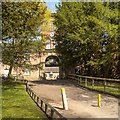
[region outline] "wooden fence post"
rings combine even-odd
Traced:
[[[92,88],[94,88],[94,79],[92,79]]]
[[[39,104],[39,97],[37,95],[37,104]]]
[[[80,77],[78,77],[78,82],[80,85]]]
[[[32,90],[32,99],[34,96],[34,92]]]
[[[28,86],[28,93],[30,96],[30,90]]]
[[[34,94],[34,101],[36,98],[36,94]]]
[[[55,115],[57,115],[60,118],[60,120],[66,120],[66,118],[63,117],[58,111],[53,108],[51,105],[47,104],[45,101],[39,98],[36,94],[28,87],[27,91],[30,96],[34,100],[35,103],[37,103],[38,107],[40,107],[51,118],[51,120],[53,120],[54,119],[54,113],[57,113]],[[41,101],[41,105],[39,105],[39,101]],[[50,112],[48,111],[48,108],[50,108]],[[34,99],[36,98],[36,101]],[[45,107],[44,106],[45,105]],[[46,108],[44,109],[44,108]],[[44,104],[44,105],[43,104]],[[49,112],[49,113],[48,113]],[[49,114],[50,113],[50,114]]]
[[[53,120],[54,112],[51,108],[51,117]]]
[[[48,106],[45,102],[45,113],[47,113]]]
[[[87,87],[87,78],[85,78],[85,87]]]
[[[106,80],[104,80],[104,93],[106,90]]]
[[[41,109],[43,106],[43,100],[41,100]]]
[[[32,93],[31,89],[30,88],[30,96],[33,96],[31,95]]]
[[[27,81],[26,83],[26,92],[28,88],[28,86]]]
[[[82,78],[80,76],[80,85],[82,85]]]

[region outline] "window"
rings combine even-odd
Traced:
[[[54,40],[53,47],[54,49],[56,46],[57,45],[55,41]]]
[[[24,57],[25,62],[26,61],[30,61],[30,53],[26,53]]]
[[[54,36],[54,32],[50,32],[50,37],[53,37]]]
[[[46,49],[51,49],[51,42],[52,41],[48,40],[47,39],[46,44],[47,42]]]
[[[51,73],[50,71],[49,78],[53,78],[53,76],[52,71]]]
[[[24,75],[30,75],[30,70],[26,69],[24,71]]]
[[[4,76],[7,77],[9,72],[9,69],[7,68],[5,69],[4,70]]]

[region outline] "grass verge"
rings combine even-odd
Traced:
[[[119,89],[106,87],[106,92],[116,94],[116,95],[120,95],[120,90]],[[104,87],[102,86],[94,86],[94,89],[102,91],[104,91]],[[89,88],[92,88],[92,85],[88,85]]]
[[[25,85],[23,83],[19,82],[9,82],[8,84],[3,86],[2,89],[2,116],[3,120],[7,118],[39,118],[39,120],[48,120],[46,116],[43,113],[36,105],[33,101],[29,96],[25,90]]]
[[[106,90],[105,91],[109,93],[111,93],[116,95],[120,95],[120,89],[116,88],[110,88],[113,86],[109,87],[106,87]],[[104,91],[104,86],[94,86],[94,89],[102,91]],[[92,89],[92,85],[88,85],[87,87]],[[116,87],[118,87],[117,85]]]

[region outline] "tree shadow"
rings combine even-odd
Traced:
[[[52,85],[56,85],[69,86],[73,86],[72,82],[71,82],[68,80],[64,80],[60,79],[62,80],[58,79],[56,80],[40,80],[30,81],[31,83],[40,84]]]
[[[93,107],[98,107],[98,105],[90,105]]]

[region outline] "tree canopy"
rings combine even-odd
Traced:
[[[62,2],[62,4],[57,7],[57,13],[54,25],[55,24],[57,28],[56,32],[55,39],[57,43],[56,49],[59,54],[60,54],[61,58],[62,64],[66,70],[66,75],[74,72],[74,67],[79,66],[81,70],[81,74],[86,75],[98,76],[103,77],[119,77],[120,73],[119,72],[119,68],[118,66],[120,62],[119,59],[120,55],[119,46],[119,42],[120,40],[118,31],[119,19],[118,15],[119,11],[119,8],[120,4],[116,2],[117,3],[111,2],[112,3],[106,2],[74,2]]]
[[[26,68],[30,68],[30,69],[34,68],[30,62],[25,60],[28,57],[26,53],[36,53],[34,52],[40,53],[44,45],[44,42],[42,38],[39,40],[38,41],[38,36],[43,36],[40,32],[40,27],[42,23],[46,21],[46,19],[44,19],[50,15],[50,12],[48,12],[47,8],[43,3],[39,2],[3,2],[2,5],[2,51],[2,63],[10,66],[9,71],[8,77],[10,76],[13,68],[22,68],[22,69]]]

